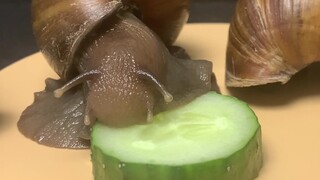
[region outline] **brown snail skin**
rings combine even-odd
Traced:
[[[179,34],[184,24],[186,23],[189,16],[189,12],[190,0],[170,0],[172,1],[166,0],[134,0],[135,4],[139,7],[142,15],[141,20],[157,34],[163,40],[166,45],[171,45],[175,41]]]
[[[35,101],[23,112],[18,124],[20,132],[29,138],[39,143],[54,147],[73,148],[87,148],[89,143],[90,126],[97,120],[109,126],[121,127],[150,122],[154,113],[172,108],[187,102],[204,93],[216,86],[212,74],[212,63],[203,60],[180,59],[186,54],[177,52],[173,57],[160,37],[133,14],[133,9],[128,2],[100,0],[67,0],[63,1],[57,0],[49,1],[33,0],[33,25],[36,39],[42,52],[49,63],[61,78],[57,81],[49,78],[46,82],[46,89],[41,92],[35,93]],[[177,35],[168,35],[169,39]]]
[[[277,82],[286,83],[293,75],[312,63],[320,60],[320,36],[319,32],[320,28],[320,1],[316,0],[293,0],[289,1],[279,0],[238,0],[236,10],[230,26],[227,50],[226,69],[226,84],[230,87],[240,87],[260,85],[264,84]]]

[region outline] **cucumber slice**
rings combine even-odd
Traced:
[[[96,180],[216,180],[248,180],[253,179],[257,176],[262,165],[261,138],[260,126],[254,113],[244,102],[240,101],[233,97],[220,95],[213,92],[210,92],[199,97],[187,105],[171,111],[161,113],[154,117],[153,123],[142,125],[137,125],[125,128],[110,128],[98,123],[93,128],[91,144],[92,151],[93,173]]]

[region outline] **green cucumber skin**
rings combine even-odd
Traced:
[[[251,180],[257,177],[262,166],[261,130],[259,126],[255,134],[246,146],[228,157],[222,159],[214,160],[202,163],[179,166],[172,166],[149,164],[141,164],[121,162],[115,158],[103,153],[98,147],[92,144],[92,151],[93,173],[95,180]]]

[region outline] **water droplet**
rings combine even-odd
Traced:
[[[257,143],[256,153],[259,154],[261,146],[258,144]]]
[[[227,172],[230,172],[231,171],[231,167],[230,164],[227,168]]]
[[[106,165],[104,164],[102,166],[104,170],[106,167]]]
[[[46,137],[44,136],[39,136],[41,137],[37,140],[40,142]]]

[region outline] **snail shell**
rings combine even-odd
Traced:
[[[164,0],[133,0],[140,9],[142,15],[141,20],[157,34],[163,40],[166,45],[171,45],[177,38],[183,26],[187,21],[189,16],[189,12],[190,0],[170,0],[172,1]]]
[[[320,26],[320,1],[315,0],[240,0],[237,3],[236,10],[230,26],[227,50],[226,67],[226,85],[232,87],[239,87],[259,85],[277,82],[285,83],[296,73],[310,64],[320,60],[320,32],[319,34]]]
[[[38,0],[33,0],[32,3],[33,25],[34,32],[37,42],[37,43],[46,59],[59,76],[63,78],[69,79],[75,75],[76,73],[74,58],[76,51],[81,43],[92,29],[100,23],[110,17],[111,14],[123,5],[118,1],[102,0],[78,1],[70,0],[52,0],[48,1]]]
[[[141,13],[142,21],[146,23],[150,28],[156,32],[159,36],[167,45],[171,45],[176,39],[188,17],[188,12],[189,0],[180,0],[170,1],[166,0],[154,1],[140,0],[130,1],[126,1],[127,4],[123,4],[120,0],[91,0],[87,1],[83,0],[63,0],[65,1],[57,0],[46,1],[40,0],[32,0],[33,25],[34,33],[37,38],[37,42],[42,52],[49,63],[61,78],[71,79],[76,73],[74,58],[78,47],[90,32],[103,21],[107,22],[115,12],[122,8],[129,8],[135,4]]]

